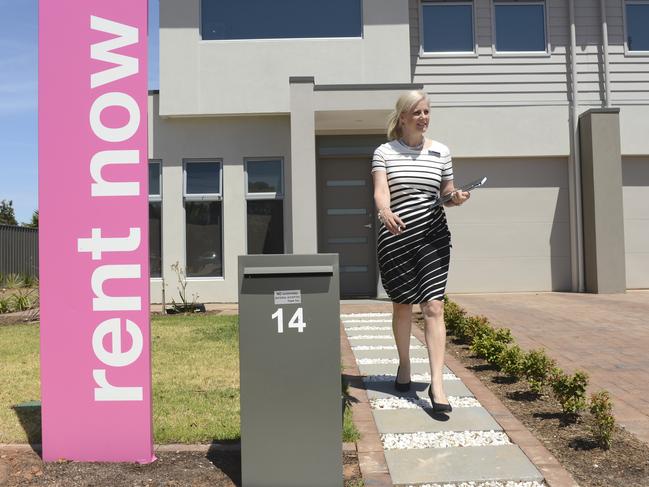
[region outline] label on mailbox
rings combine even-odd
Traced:
[[[301,304],[301,290],[279,290],[274,292],[274,304]]]

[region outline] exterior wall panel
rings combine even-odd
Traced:
[[[627,288],[633,289],[644,288],[649,288],[649,210],[649,156],[639,157],[626,157],[622,158],[624,225],[626,260],[626,268]]]

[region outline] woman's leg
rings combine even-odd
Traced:
[[[425,336],[431,371],[431,385],[433,394],[437,403],[448,403],[443,387],[443,372],[446,336],[446,330],[444,320],[444,312],[443,301],[439,300],[432,300],[420,304],[425,323]]]
[[[410,361],[409,357],[412,316],[412,304],[403,304],[393,303],[393,308],[392,327],[400,362],[399,373],[397,380],[400,383],[408,383],[410,380]]]

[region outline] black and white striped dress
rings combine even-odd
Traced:
[[[396,140],[381,145],[375,150],[372,163],[372,171],[386,171],[390,194],[390,209],[401,218],[406,227],[400,235],[392,235],[381,223],[377,244],[378,261],[383,287],[393,302],[414,304],[442,298],[445,292],[450,258],[451,237],[443,207],[439,206],[431,211],[430,206],[439,194],[441,181],[453,179],[452,161],[448,148],[443,144],[433,141],[431,146],[424,149],[413,149]]]

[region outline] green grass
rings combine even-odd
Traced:
[[[195,443],[216,440],[235,440],[240,438],[238,316],[195,315],[152,316],[153,405],[154,441],[158,443]],[[40,413],[38,408],[20,408],[20,420],[14,405],[40,399],[38,326],[33,324],[0,326],[0,439],[0,443],[40,442]],[[343,420],[343,441],[356,441],[359,435],[351,420],[351,409],[346,407]]]
[[[0,443],[18,442],[23,443],[28,441],[28,437],[40,441],[40,409],[37,414],[34,408],[21,408],[21,416],[26,428],[22,427],[14,407],[15,405],[40,399],[39,339],[38,327],[32,324],[0,325]]]

